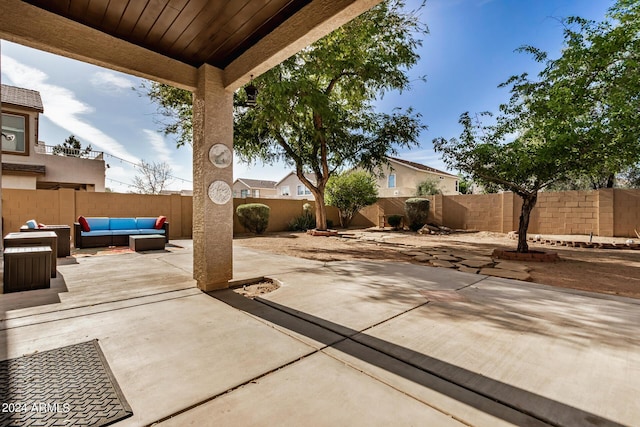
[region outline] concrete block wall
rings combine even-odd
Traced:
[[[640,234],[640,191],[634,190],[617,190],[613,193],[614,197],[612,204],[608,199],[607,202],[613,206],[613,234],[617,236],[625,236],[637,239],[636,231]],[[600,215],[607,216],[608,220],[610,213],[604,212]]]
[[[456,229],[490,231],[501,232],[503,226],[502,221],[502,195],[498,194],[488,194],[486,195],[472,195],[438,196],[443,198],[442,209],[442,225]]]
[[[79,215],[125,217],[166,215],[171,225],[170,238],[191,238],[193,223],[193,202],[191,196],[169,195],[146,195],[111,193],[77,192],[69,189],[53,190],[33,190],[3,189],[2,194],[3,233],[17,231],[29,218],[47,224],[72,224]],[[640,190],[604,189],[590,192],[577,192],[539,193],[537,206],[532,213],[529,232],[544,234],[593,234],[601,236],[636,237],[634,230],[640,231]],[[471,229],[506,233],[517,229],[522,199],[512,193],[480,195],[431,196],[429,221],[456,229]],[[260,202],[271,207],[270,223],[267,231],[286,231],[289,221],[302,213],[302,205],[309,202],[313,207],[315,201],[271,199],[234,199],[234,210],[241,203]],[[365,208],[353,218],[352,227],[369,227],[378,225],[380,215],[403,214],[405,198],[381,198],[376,204]],[[339,221],[337,208],[328,207],[328,217],[337,226]],[[244,229],[235,217],[234,222],[234,233],[244,233]]]
[[[536,206],[531,213],[529,233],[552,234],[588,234],[592,232],[596,235],[599,235],[598,196],[599,192],[571,191],[567,192],[545,192],[539,193]],[[517,230],[518,223],[517,220],[514,224],[514,230]],[[521,202],[517,205],[521,206]]]
[[[240,204],[259,203],[270,206],[270,217],[267,232],[285,231],[288,230],[288,224],[296,217],[302,215],[304,203],[309,203],[312,208],[312,212],[315,212],[315,201],[311,200],[279,199],[243,198],[235,198],[233,202],[234,204],[234,234],[245,233],[247,232],[239,221],[235,211]],[[337,209],[331,207],[327,207],[327,216],[329,220],[333,221],[334,226],[339,226],[339,218]]]
[[[38,190],[8,189],[3,189],[2,194],[2,208],[3,232],[6,233],[19,231],[20,227],[26,223],[29,219],[34,219],[39,223],[58,224],[65,215],[61,213],[60,193],[58,191]]]
[[[28,219],[34,219],[40,223],[49,224],[64,224],[72,226],[78,216],[97,216],[130,217],[154,216],[165,215],[170,223],[170,238],[191,237],[191,197],[184,201],[180,195],[146,195],[111,193],[79,192],[70,189],[50,190],[26,190],[2,189],[3,205],[2,215],[5,233],[17,231]]]

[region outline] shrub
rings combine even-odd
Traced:
[[[402,216],[400,215],[390,215],[387,219],[387,221],[391,227],[392,225],[392,227],[397,230],[399,227],[402,221]]]
[[[428,178],[418,184],[416,190],[416,196],[420,197],[421,196],[428,196],[432,195],[441,194],[441,190],[440,190],[438,181],[432,178]]]
[[[270,209],[267,205],[256,203],[249,204],[244,204],[237,206],[236,213],[242,226],[249,231],[258,234],[262,234],[267,228],[269,220]]]
[[[413,231],[416,231],[423,227],[427,222],[430,202],[428,199],[416,198],[410,198],[405,201],[405,209],[408,221],[409,228]]]
[[[304,211],[303,214],[293,218],[288,224],[288,229],[291,231],[304,231],[315,228],[315,216],[309,211]]]
[[[377,198],[377,186],[375,178],[369,173],[362,171],[354,171],[332,176],[327,183],[325,191],[325,200],[327,204],[338,208],[339,212],[340,225],[345,228],[348,227],[354,215],[363,208],[376,202]]]

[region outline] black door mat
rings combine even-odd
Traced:
[[[132,411],[120,389],[96,340],[86,342],[0,362],[0,427],[45,426],[106,426],[133,415]]]

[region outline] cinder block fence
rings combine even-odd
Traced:
[[[68,189],[50,190],[33,190],[3,189],[2,194],[3,233],[15,231],[29,219],[48,224],[72,224],[78,216],[100,216],[129,217],[166,215],[171,224],[170,238],[192,238],[192,196],[170,195],[147,195],[112,193],[80,192]],[[550,234],[593,234],[600,236],[635,237],[635,229],[640,230],[640,190],[605,189],[596,191],[548,192],[539,194],[537,206],[532,212],[529,233]],[[489,231],[506,233],[517,229],[521,204],[520,198],[512,193],[482,195],[430,196],[430,217],[432,222],[457,229]],[[274,199],[249,199],[234,199],[234,209],[242,203],[263,203],[271,207],[271,212],[268,232],[285,231],[289,222],[302,213],[304,203],[310,203],[313,207],[314,201]],[[364,209],[353,218],[352,227],[371,227],[379,224],[379,219],[382,215],[403,214],[405,198],[385,198]],[[328,218],[337,226],[339,222],[337,209],[328,207]],[[244,233],[236,217],[234,224],[234,233]]]

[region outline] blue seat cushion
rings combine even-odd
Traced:
[[[136,220],[137,228],[140,229],[151,229],[155,228],[156,219],[158,219],[155,217],[137,217]]]
[[[113,230],[110,230],[112,235],[135,235],[140,234],[140,230],[136,229],[125,229],[119,230],[121,229],[117,229]]]
[[[89,236],[87,237],[94,236],[111,236],[113,231],[109,230],[96,230],[92,229],[90,232],[81,231],[81,236]]]
[[[138,228],[136,224],[136,218],[109,218],[109,228],[112,230],[137,230]]]
[[[105,230],[109,230],[109,228],[110,218],[106,217],[86,217],[87,223],[88,223],[91,230],[90,232],[93,231]]]
[[[164,229],[146,228],[144,229],[140,229],[140,234],[165,234],[165,230]]]

